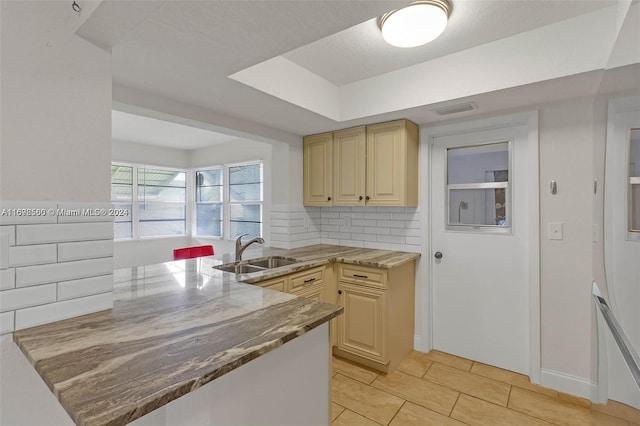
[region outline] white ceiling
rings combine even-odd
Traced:
[[[440,37],[426,45],[408,49],[394,48],[383,41],[375,18],[289,52],[282,56],[339,86],[400,69],[527,31],[615,4],[615,0],[605,0],[581,1],[575,0],[553,1],[536,1],[516,0],[506,1],[468,0],[454,1],[452,10],[446,30]]]
[[[507,86],[460,94],[455,88],[464,83],[468,76],[454,77],[447,85],[421,89],[439,91],[438,98],[406,105],[388,103],[387,108],[366,110],[369,98],[357,96],[363,113],[349,115],[347,120],[329,118],[300,103],[285,100],[229,78],[233,74],[275,58],[283,58],[336,86],[350,87],[391,72],[398,72],[476,49],[540,28],[623,2],[614,0],[451,0],[453,8],[449,26],[441,37],[428,45],[412,49],[394,49],[383,42],[375,24],[377,16],[407,2],[403,0],[373,1],[267,0],[155,1],[104,1],[77,32],[84,38],[113,51],[114,103],[143,99],[164,109],[158,116],[179,115],[186,111],[217,127],[238,130],[243,126],[302,135],[395,118],[410,118],[419,124],[454,118],[438,116],[431,111],[436,107],[469,99],[478,105],[478,110],[454,116],[462,117],[583,94],[597,89],[603,76],[579,70],[546,81],[532,79]],[[155,136],[145,138],[144,126],[153,122],[134,124],[130,115],[127,120],[114,120],[114,136],[119,139],[191,149],[220,140],[220,135],[204,135],[205,130],[197,129],[192,145],[185,145],[174,138],[161,138],[171,132],[155,131]],[[609,31],[615,41],[614,21],[610,28],[593,30]],[[522,74],[526,75],[531,64],[522,62]],[[129,92],[137,94],[124,100],[115,98]],[[412,87],[402,87],[402,93],[412,94]],[[117,129],[123,122],[129,129]],[[575,52],[567,51],[569,61]],[[287,76],[278,76],[287,84]],[[631,38],[638,32],[634,26]],[[582,52],[591,46],[580,46]]]
[[[229,135],[171,122],[128,113],[119,111],[112,111],[112,138],[116,140],[166,147],[188,150],[197,149],[240,139]]]

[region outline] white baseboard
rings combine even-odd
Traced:
[[[566,393],[578,396],[583,398],[590,399],[596,394],[597,384],[589,380],[556,371],[545,369],[541,369],[541,385],[550,388]]]
[[[430,346],[427,341],[422,339],[422,336],[418,335],[414,335],[414,349],[417,351],[423,352],[427,352],[431,351],[432,348]]]

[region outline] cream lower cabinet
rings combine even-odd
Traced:
[[[336,354],[384,372],[391,372],[413,348],[414,328],[414,306],[415,262],[409,262],[396,268],[390,269],[375,268],[346,264],[337,264],[337,273],[338,305],[344,307],[344,315],[337,317],[337,347],[333,347]]]

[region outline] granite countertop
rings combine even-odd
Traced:
[[[255,245],[244,253],[243,258],[245,260],[271,256],[280,256],[297,260],[298,263],[264,271],[235,275],[238,280],[247,283],[253,283],[304,270],[332,262],[336,262],[388,269],[393,268],[421,257],[419,253],[359,248],[321,244],[294,249],[261,248]],[[224,273],[213,267],[234,262],[233,255],[227,253],[226,255],[203,258],[209,268],[204,268],[214,276],[220,276]]]
[[[224,255],[129,268],[114,271],[114,305],[112,309],[14,332],[14,340],[75,422],[79,424],[126,424],[272,350],[341,314],[343,309],[334,305],[310,300],[244,283],[248,281],[254,282],[336,261],[389,268],[415,259],[419,254],[321,245],[291,250],[271,249],[256,249],[245,252],[245,259],[275,255],[298,259],[300,263],[254,274],[238,275],[215,270],[211,267],[232,261],[228,255]]]

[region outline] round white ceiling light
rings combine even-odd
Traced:
[[[407,48],[421,46],[437,38],[444,30],[447,24],[450,11],[450,4],[445,0],[422,0],[415,1],[401,8],[391,11],[380,17],[379,24],[384,40],[391,45],[396,47]]]

